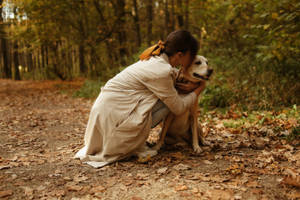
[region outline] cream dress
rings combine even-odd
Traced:
[[[132,155],[136,151],[143,147],[150,132],[152,119],[151,111],[156,102],[160,99],[175,115],[179,115],[188,109],[196,100],[196,96],[194,92],[184,96],[179,96],[174,86],[174,79],[176,75],[176,70],[170,65],[166,53],[159,56],[153,57],[146,61],[139,61],[131,65],[108,81],[102,89],[91,110],[84,138],[84,147],[74,157],[79,158],[83,161],[95,167],[101,167],[105,165]]]

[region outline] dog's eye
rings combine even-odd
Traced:
[[[198,61],[194,63],[197,65],[201,65],[201,61]]]

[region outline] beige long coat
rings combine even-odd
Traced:
[[[84,138],[84,147],[74,156],[80,159],[95,167],[100,167],[112,162],[119,160],[131,155],[134,151],[143,146],[149,134],[152,120],[151,111],[155,103],[160,99],[166,104],[170,111],[177,115],[181,114],[192,105],[196,100],[196,96],[193,92],[185,96],[179,96],[174,87],[174,77],[176,73],[174,69],[169,63],[167,54],[163,54],[160,56],[152,57],[146,61],[140,61],[128,67],[111,79],[106,84],[102,89],[91,110]]]

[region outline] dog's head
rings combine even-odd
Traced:
[[[213,71],[212,67],[209,66],[208,63],[207,59],[203,56],[197,55],[194,60],[192,64],[188,69],[183,72],[184,79],[186,79],[192,82],[196,82],[205,81],[209,80],[210,76],[212,75]]]

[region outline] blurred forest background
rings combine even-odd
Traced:
[[[225,107],[236,105],[248,109],[272,109],[284,106],[290,107],[299,105],[300,95],[300,22],[300,2],[296,0],[282,0],[278,1],[262,0],[115,0],[0,0],[0,69],[0,78],[5,78],[17,80],[45,80],[52,79],[71,80],[80,77],[88,78],[81,90],[77,92],[77,96],[97,96],[100,89],[100,85],[130,64],[138,60],[138,55],[147,47],[154,44],[160,39],[164,40],[171,31],[178,29],[187,29],[202,43],[199,53],[208,58],[210,63],[215,69],[215,73],[202,98],[200,104],[205,108]]]

